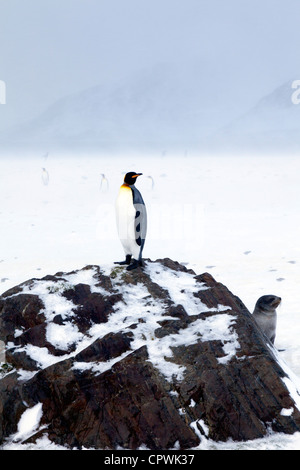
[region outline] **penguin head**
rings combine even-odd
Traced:
[[[126,174],[124,178],[124,183],[125,183],[131,186],[132,185],[134,185],[138,176],[142,175],[142,173],[130,172]]]

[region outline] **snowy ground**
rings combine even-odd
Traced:
[[[258,297],[265,294],[276,294],[284,299],[278,311],[278,330],[275,344],[283,361],[300,377],[300,292],[298,286],[300,275],[300,249],[297,243],[300,238],[300,224],[298,220],[300,201],[300,158],[293,156],[275,157],[183,156],[79,156],[51,154],[47,156],[0,157],[0,294],[9,288],[32,277],[39,277],[59,271],[70,271],[92,263],[110,267],[111,263],[124,257],[116,232],[114,210],[114,203],[125,172],[130,171],[144,172],[136,184],[142,193],[148,209],[149,229],[143,256],[153,259],[168,257],[185,263],[198,274],[207,271],[242,299],[251,312]],[[229,442],[225,444],[203,443],[201,448],[238,449],[300,449],[300,434],[292,436],[272,435],[264,439],[239,445]],[[46,173],[42,168],[46,169],[50,181],[45,180]],[[45,441],[41,446],[48,447]]]

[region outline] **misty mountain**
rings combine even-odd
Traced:
[[[181,69],[164,65],[152,69],[144,71],[126,80],[103,84],[60,99],[37,118],[2,135],[2,143],[41,148],[46,151],[52,148],[82,148],[128,150],[155,149],[161,151],[165,150],[228,151],[253,151],[296,150],[300,148],[300,106],[291,100],[296,91],[292,87],[292,81],[285,83],[263,98],[250,110],[236,118],[236,104],[231,96],[226,96],[226,83],[222,89],[203,66],[192,69]]]
[[[163,149],[176,147],[189,148],[200,147],[202,141],[218,128],[228,122],[226,105],[221,105],[224,112],[220,112],[220,102],[216,103],[216,85],[204,68],[199,67],[192,70],[181,70],[175,67],[160,65],[153,69],[144,71],[122,82],[106,83],[60,99],[38,117],[25,125],[10,130],[3,138],[8,142],[41,146],[46,149],[50,146],[87,146],[107,148],[142,148],[146,147]]]
[[[290,151],[292,150],[296,151],[300,149],[300,104],[298,104],[300,93],[298,90],[292,87],[294,81],[290,80],[277,88],[269,94],[262,98],[252,109],[233,121],[215,134],[216,145],[228,150],[233,149],[247,150],[272,151],[277,150],[282,151],[286,150]]]

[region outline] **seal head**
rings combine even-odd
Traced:
[[[281,298],[274,295],[264,295],[257,300],[254,311],[253,312],[253,316],[257,324],[268,339],[274,344],[276,334],[277,314],[276,309],[281,302]]]

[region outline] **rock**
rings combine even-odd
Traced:
[[[45,318],[42,312],[44,305],[37,295],[23,294],[8,297],[4,300],[0,298],[0,339],[5,342],[13,341],[16,329],[22,329],[27,330],[44,322]]]
[[[110,333],[103,337],[96,340],[89,346],[75,356],[75,361],[80,362],[107,361],[113,358],[121,356],[125,352],[130,350],[130,345],[133,338],[133,333],[129,331],[125,333],[123,332],[114,333]]]
[[[0,443],[7,437],[17,432],[17,425],[21,416],[27,407],[23,402],[20,394],[20,390],[18,384],[18,380],[17,373],[14,371],[1,379],[0,392]]]
[[[0,442],[11,442],[23,412],[37,404],[42,403],[42,418],[38,426],[20,442],[32,442],[46,434],[50,440],[67,448],[134,449],[144,446],[150,449],[196,448],[203,439],[241,441],[265,436],[271,430],[291,434],[300,430],[300,413],[291,387],[295,387],[290,371],[281,365],[276,349],[263,335],[242,301],[209,274],[196,275],[193,271],[170,259],[146,260],[146,267],[129,272],[124,268],[88,266],[80,270],[27,281],[0,296],[0,339],[6,343],[6,361],[10,366],[0,377]]]
[[[23,397],[28,402],[33,401],[46,403],[43,421],[52,424],[48,431],[50,436],[57,443],[71,447],[82,446],[97,448],[116,448],[120,446],[131,449],[137,448],[143,444],[152,449],[169,448],[178,440],[182,448],[188,448],[198,443],[198,439],[188,425],[184,423],[172,401],[162,384],[162,379],[148,360],[147,349],[145,345],[117,363],[109,370],[97,375],[72,369],[73,361],[68,360],[39,372],[33,379],[23,386]],[[49,396],[51,400],[48,404]]]

